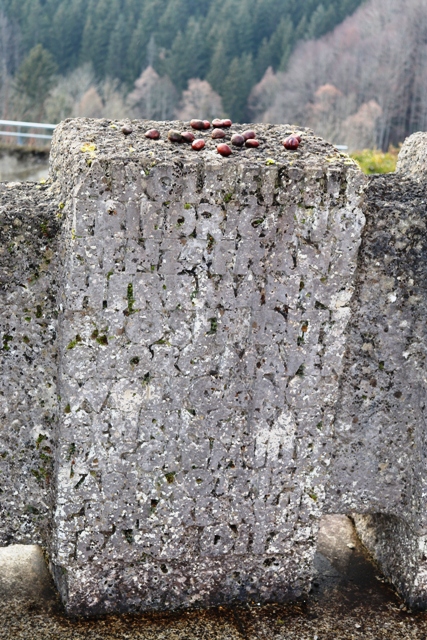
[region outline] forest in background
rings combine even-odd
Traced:
[[[200,116],[209,115],[196,110],[208,111],[242,121],[248,119],[248,97],[255,84],[261,80],[268,68],[278,72],[286,70],[291,53],[300,40],[318,37],[330,31],[359,6],[363,0],[205,0],[0,0],[0,94],[3,118],[47,119],[54,122],[71,115],[107,115],[113,117],[134,114],[140,117],[164,119],[192,111]]]
[[[350,150],[369,148],[388,149],[390,145],[396,146],[413,132],[427,130],[427,0],[369,0],[331,33],[319,39],[299,43],[291,57],[285,71],[269,68],[263,78],[253,89],[249,98],[249,110],[252,120],[267,122],[297,122],[313,128],[320,135],[333,142],[347,144]]]
[[[427,129],[427,0],[231,0],[0,0],[0,105],[3,118],[57,122],[69,116],[121,118],[130,117],[157,119],[228,116],[237,121],[289,122],[313,128],[315,132],[337,144],[347,144],[350,150],[368,148],[388,149],[390,144],[398,145],[410,132]]]

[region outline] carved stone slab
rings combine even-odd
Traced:
[[[309,589],[316,536],[330,463],[334,416],[358,251],[364,218],[359,205],[364,178],[352,162],[307,130],[297,152],[286,151],[280,141],[293,130],[288,126],[256,125],[259,149],[235,149],[229,158],[220,157],[208,131],[203,152],[167,141],[168,128],[184,129],[184,123],[133,122],[133,133],[126,138],[114,122],[76,120],[58,126],[51,155],[52,177],[60,189],[63,215],[58,337],[60,406],[57,436],[55,506],[50,552],[54,574],[70,613],[174,608],[249,599],[264,601],[295,597]],[[155,125],[162,133],[159,141],[147,140],[142,133]]]

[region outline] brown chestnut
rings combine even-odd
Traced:
[[[179,131],[175,130],[170,130],[168,133],[168,139],[172,142],[176,142],[181,143],[185,141],[182,135]]]
[[[227,144],[223,143],[222,143],[217,146],[217,150],[219,154],[225,157],[226,157],[230,156],[232,152],[230,148]]]
[[[231,143],[235,146],[241,147],[245,143],[245,139],[242,135],[238,134],[234,134],[231,138]]]
[[[126,136],[130,135],[133,131],[133,129],[129,126],[125,126],[127,125],[123,126],[121,130],[124,135]]]
[[[205,141],[202,139],[197,139],[193,141],[191,146],[192,146],[193,149],[198,151],[204,148],[205,146]]]
[[[145,137],[147,138],[156,140],[160,138],[160,132],[156,129],[150,129],[145,133]]]
[[[283,141],[283,146],[288,150],[295,150],[297,149],[299,145],[299,141],[297,137],[295,136],[290,136]]]
[[[182,132],[181,135],[184,140],[185,141],[190,143],[194,141],[195,137],[193,133],[188,131],[184,131],[186,132]]]
[[[206,127],[204,127],[204,123],[202,120],[194,119],[190,121],[190,126],[194,129],[198,130],[202,130]]]
[[[255,139],[256,137],[256,135],[255,131],[251,130],[247,130],[242,133],[242,135],[245,140],[251,139]]]
[[[247,140],[246,139],[245,145],[246,147],[251,148],[257,148],[259,145],[260,144],[258,140],[252,138]]]
[[[224,119],[222,122],[222,126],[227,128],[232,126],[232,121],[229,119]]]
[[[212,120],[212,126],[216,128],[221,128],[223,125],[223,120],[221,119],[215,118],[217,119]]]
[[[205,130],[210,128],[211,127],[211,123],[209,121],[205,120],[203,122],[203,127]]]
[[[224,138],[226,134],[225,133],[222,129],[216,128],[212,131],[212,138],[215,139]]]

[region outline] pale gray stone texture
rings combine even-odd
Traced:
[[[55,426],[57,422],[57,396],[56,383],[57,373],[56,320],[57,256],[58,201],[53,191],[42,185],[9,183],[0,185],[0,210],[1,232],[0,261],[0,360],[1,364],[0,397],[0,544],[25,543],[47,543],[50,514],[52,510],[52,491]]]
[[[41,185],[1,185],[1,358],[0,543],[41,543],[47,551],[55,580],[69,614],[168,609],[241,601],[279,601],[306,593],[310,589],[319,519],[322,513],[354,514],[359,533],[387,575],[411,605],[425,607],[427,588],[425,557],[425,350],[426,250],[424,166],[425,134],[416,134],[402,147],[397,174],[366,179],[352,161],[306,129],[297,152],[286,151],[280,141],[295,129],[288,126],[254,125],[261,143],[259,149],[234,149],[230,159],[219,156],[207,130],[206,147],[200,152],[167,141],[168,128],[184,129],[189,123],[132,122],[133,133],[125,138],[119,121],[67,120],[57,128],[51,154],[51,180]],[[159,141],[145,139],[144,132],[155,125],[162,133]],[[249,126],[236,125],[233,134]]]
[[[426,428],[426,386],[427,216],[426,177],[423,164],[427,147],[427,135],[419,133],[409,137],[400,151],[397,174],[373,177],[365,194],[364,210],[367,220],[360,252],[356,283],[356,293],[352,302],[352,319],[350,324],[335,426],[335,458],[325,506],[331,512],[354,512],[359,533],[364,543],[378,561],[383,571],[411,606],[427,607]]]

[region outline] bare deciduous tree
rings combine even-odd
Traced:
[[[177,118],[183,120],[189,120],[195,117],[210,120],[216,117],[220,117],[224,115],[222,100],[218,93],[215,92],[207,80],[193,79],[188,80],[188,89],[183,91],[181,102],[180,106],[176,113]]]
[[[321,132],[322,136],[338,144],[340,127],[343,118],[348,111],[348,98],[341,91],[331,84],[326,84],[319,87],[314,95],[314,102],[307,105],[307,124],[317,132]]]
[[[64,77],[60,77],[46,102],[45,109],[46,118],[51,122],[56,123],[68,117],[76,117],[81,116],[101,118],[119,119],[130,115],[130,109],[126,104],[124,97],[117,80],[107,79],[100,83],[96,82],[95,76],[91,64],[86,64]]]
[[[103,114],[103,110],[104,106],[102,100],[102,99],[97,90],[94,86],[91,86],[85,93],[76,107],[76,111],[75,115],[93,118],[101,118]]]
[[[248,109],[250,116],[253,121],[259,121],[263,114],[268,108],[278,91],[278,77],[274,73],[272,67],[268,67],[262,79],[252,88],[248,101]]]
[[[96,85],[95,76],[92,67],[90,63],[86,63],[69,74],[64,77],[59,77],[55,86],[52,90],[45,104],[46,117],[49,122],[56,123],[66,118],[78,115],[78,106],[83,96],[91,87]]]
[[[126,103],[123,93],[120,88],[118,80],[109,78],[100,84],[99,91],[103,101],[103,117],[110,119],[121,119],[130,115],[130,110]]]
[[[253,111],[262,121],[285,122],[297,122],[301,125],[309,124],[320,134],[336,142],[345,142],[353,148],[369,142],[386,149],[390,143],[396,144],[409,134],[427,126],[427,0],[369,0],[330,34],[320,39],[301,43],[292,55],[286,73],[270,74],[252,91]],[[341,94],[332,101],[332,94],[318,94],[324,85],[332,85]],[[360,132],[359,145],[353,130],[352,126]],[[362,126],[361,120],[364,116],[368,121]],[[267,93],[261,92],[263,81]],[[265,105],[262,112],[258,106]]]
[[[378,147],[378,142],[377,138],[378,130],[378,122],[382,115],[382,109],[374,99],[361,105],[356,113],[346,118],[341,125],[341,139],[345,140],[351,150],[370,148],[374,148]]]
[[[173,118],[178,100],[178,96],[176,90],[168,76],[160,77],[152,67],[149,65],[135,82],[135,87],[128,97],[128,104],[136,117],[147,119],[160,120],[165,120]]]

